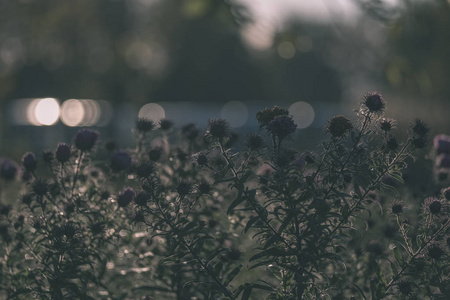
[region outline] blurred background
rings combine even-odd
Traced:
[[[18,160],[24,152],[56,148],[56,142],[69,142],[79,127],[92,127],[100,131],[102,139],[116,139],[122,148],[132,144],[134,120],[139,116],[158,120],[164,117],[174,121],[178,128],[191,121],[204,129],[208,118],[225,117],[240,135],[256,128],[255,112],[266,107],[278,105],[289,109],[299,125],[297,136],[306,149],[323,137],[323,127],[329,118],[337,114],[352,116],[367,91],[380,91],[388,102],[388,116],[397,119],[400,127],[418,116],[431,125],[435,133],[450,133],[450,1],[446,0],[143,0],[87,0],[69,1],[35,0],[0,1],[0,156],[9,156]]]

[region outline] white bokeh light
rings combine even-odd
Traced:
[[[235,128],[243,126],[247,121],[248,119],[248,109],[246,105],[242,102],[238,101],[230,101],[223,106],[221,110],[221,117],[229,122],[230,126]]]
[[[165,118],[165,112],[164,108],[160,105],[156,103],[148,103],[143,106],[140,110],[138,116],[140,118],[146,118],[151,120],[155,122],[159,122],[161,119]]]
[[[44,125],[49,126],[54,124],[59,120],[60,109],[59,104],[57,100],[53,98],[45,98],[41,99],[36,99],[31,102],[30,103],[27,108],[27,113],[28,121],[32,124],[36,126],[40,126]]]
[[[61,107],[61,120],[65,125],[73,127],[76,126],[80,125],[83,120],[85,113],[83,105],[81,101],[76,99],[69,99],[64,102]]]
[[[289,108],[289,112],[293,117],[294,122],[297,124],[297,128],[299,129],[303,129],[309,127],[312,123],[313,122],[315,117],[315,113],[313,108],[309,103],[301,101],[292,104]]]

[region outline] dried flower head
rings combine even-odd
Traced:
[[[111,168],[114,172],[118,172],[122,171],[127,170],[131,167],[132,163],[132,159],[129,153],[125,151],[119,150],[114,153],[111,157]]]
[[[136,129],[140,132],[144,133],[153,130],[156,126],[156,124],[151,120],[147,118],[143,117],[144,118],[138,118],[136,121]]]
[[[134,202],[139,206],[146,206],[151,197],[151,194],[145,191],[142,191],[138,193],[134,199]]]
[[[22,158],[22,164],[26,171],[32,172],[36,170],[37,166],[37,162],[35,154],[31,152],[27,152]]]
[[[135,193],[133,189],[131,188],[126,188],[118,198],[117,200],[119,207],[125,207],[129,205],[134,199],[135,197]]]
[[[160,129],[164,131],[166,131],[172,128],[174,124],[173,122],[167,119],[161,119],[159,123]]]
[[[397,287],[401,294],[405,295],[403,296],[408,296],[412,294],[413,290],[413,284],[411,281],[405,280],[401,280],[397,285]]]
[[[36,196],[43,196],[47,194],[49,190],[49,185],[47,181],[42,179],[37,179],[39,180],[34,181],[32,185],[32,190]]]
[[[192,185],[188,182],[183,180],[179,182],[176,189],[177,193],[181,196],[179,197],[183,197],[189,194],[192,190]]]
[[[397,215],[403,213],[405,209],[404,203],[401,201],[396,201],[398,202],[394,202],[391,207],[391,211],[392,213]]]
[[[207,135],[217,139],[222,140],[231,136],[231,131],[230,126],[227,120],[223,119],[211,119],[208,121],[207,130]]]
[[[385,132],[389,132],[396,127],[396,121],[394,119],[388,118],[383,118],[380,123],[380,129]]]
[[[275,117],[289,114],[288,110],[281,108],[277,106],[272,107],[274,108],[266,108],[263,110],[257,112],[256,117],[257,120],[261,127],[267,126],[271,121],[275,119]]]
[[[140,178],[147,178],[154,172],[155,168],[154,164],[151,162],[144,162],[139,165],[136,170],[136,175]]]
[[[194,155],[195,161],[199,166],[205,166],[208,162],[208,158],[206,154],[201,152]]]
[[[371,92],[364,95],[363,100],[363,104],[365,105],[369,112],[375,113],[379,114],[383,112],[386,106],[385,101],[381,95],[377,92]]]
[[[446,253],[445,249],[444,249],[440,243],[436,242],[434,243],[432,243],[427,249],[427,253],[430,258],[434,260],[440,260]]]
[[[418,136],[420,137],[415,137],[412,142],[413,145],[415,149],[425,149],[423,148],[427,147],[428,142],[428,138],[425,136]]]
[[[211,189],[211,184],[204,180],[203,180],[197,185],[197,189],[200,194],[209,194],[209,193]]]
[[[427,198],[426,198],[424,203],[425,205],[425,212],[430,213],[433,215],[436,215],[442,212],[444,207],[444,203],[440,199],[433,197],[429,197]]]
[[[109,198],[111,195],[109,191],[107,190],[101,190],[99,194],[101,199],[104,200],[110,199]]]
[[[330,119],[326,127],[326,131],[330,133],[334,138],[341,138],[348,134],[353,128],[353,126],[349,119],[341,115],[334,117]]]
[[[413,133],[419,137],[427,137],[428,133],[429,135],[430,130],[429,126],[419,119],[416,119],[412,124],[411,128],[412,128]]]
[[[281,116],[277,116],[266,126],[267,130],[279,138],[280,140],[295,132],[297,128],[297,126],[294,121],[293,122],[292,116],[284,115],[279,115]]]
[[[93,130],[89,129],[82,129],[80,130],[79,130],[75,137],[74,142],[75,147],[79,150],[84,152],[85,151],[90,151],[94,146],[97,140],[99,135],[98,131]]]
[[[59,143],[55,152],[55,156],[57,160],[61,163],[65,163],[65,162],[69,161],[69,160],[71,156],[71,146],[65,143],[60,143],[60,145]]]
[[[34,198],[34,196],[32,194],[28,193],[24,194],[23,193],[20,197],[21,202],[26,205],[30,205]]]
[[[1,162],[0,167],[0,177],[6,180],[14,180],[18,171],[18,167],[17,167],[16,163],[9,159],[5,159]]]

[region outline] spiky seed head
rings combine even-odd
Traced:
[[[365,105],[369,112],[379,114],[383,112],[386,106],[385,101],[380,93],[376,92],[371,92],[364,95],[363,100],[363,104]]]
[[[333,138],[341,138],[347,135],[353,128],[351,121],[347,118],[341,115],[339,115],[330,119],[326,127],[326,131],[330,133],[331,134]]]

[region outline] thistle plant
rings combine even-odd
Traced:
[[[260,130],[247,136],[239,148],[232,148],[236,136],[225,119],[210,119],[204,131],[190,123],[175,131],[173,122],[165,119],[158,123],[142,118],[136,121],[136,148],[122,149],[112,142],[101,143],[98,132],[81,128],[72,143],[59,143],[54,151],[46,151],[41,158],[31,152],[24,153],[21,168],[10,159],[0,160],[0,176],[3,191],[0,206],[0,297],[7,299],[240,299],[442,299],[449,293],[449,210],[450,188],[436,186],[425,195],[414,195],[405,188],[404,171],[428,146],[430,130],[420,119],[413,121],[404,138],[399,137],[396,121],[385,116],[386,102],[378,92],[364,94],[355,118],[339,115],[330,119],[324,127],[325,140],[311,151],[301,153],[295,149],[296,125],[288,110],[278,107],[266,108],[256,114]],[[439,157],[447,153],[448,140],[441,136],[433,141],[440,170],[446,164]],[[18,196],[7,188],[20,185]]]

